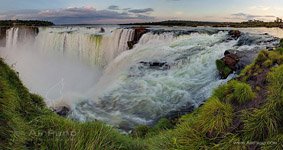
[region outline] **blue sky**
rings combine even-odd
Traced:
[[[174,19],[209,21],[243,21],[251,19],[258,19],[267,21],[276,19],[274,17],[283,17],[283,0],[0,0],[0,20],[9,19],[37,19],[53,21],[57,24],[82,23],[124,23],[133,22],[156,21]]]

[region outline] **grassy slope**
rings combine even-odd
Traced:
[[[283,149],[283,108],[283,50],[279,48],[275,51],[262,51],[258,56],[254,63],[247,67],[237,79],[231,81],[215,90],[213,95],[203,106],[196,110],[191,114],[185,115],[180,119],[178,124],[174,128],[167,120],[163,120],[154,127],[139,126],[133,134],[133,138],[119,134],[117,131],[99,122],[81,123],[72,121],[58,116],[48,110],[40,97],[29,93],[27,89],[22,85],[15,72],[0,60],[0,149],[21,149],[25,148],[36,149],[42,148],[49,149],[155,149],[252,149],[267,149],[278,150]],[[265,143],[243,143],[248,141],[267,142],[266,145],[259,145]]]
[[[12,70],[0,59],[0,136],[0,149],[41,149],[39,148],[48,149],[145,149],[145,147],[136,140],[132,139],[129,137],[122,135],[117,131],[99,122],[81,123],[72,121],[56,115],[45,107],[45,105],[40,97],[29,93],[27,89],[23,86],[16,73]]]

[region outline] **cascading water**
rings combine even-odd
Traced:
[[[98,65],[103,66],[107,64],[113,60],[117,56],[124,51],[128,49],[127,42],[133,39],[134,30],[130,29],[117,29],[110,33],[99,33],[99,29],[85,29],[77,28],[66,29],[66,28],[44,28],[40,30],[35,42],[37,46],[37,48],[47,55],[64,56],[80,60],[92,65]]]
[[[215,60],[221,58],[225,50],[233,49],[242,50],[263,49],[267,46],[276,43],[268,43],[270,36],[258,35],[246,35],[249,37],[255,37],[254,41],[248,45],[236,46],[239,41],[235,40],[227,41],[227,32],[219,32],[212,35],[195,33],[188,35],[174,37],[172,33],[165,33],[157,35],[150,33],[144,35],[133,50],[124,52],[108,65],[96,86],[95,94],[95,101],[91,100],[87,100],[78,104],[73,108],[73,112],[70,117],[83,121],[98,119],[113,125],[117,125],[122,128],[129,127],[139,124],[150,124],[156,119],[189,103],[197,107],[201,102],[209,97],[213,88],[230,79],[224,80],[219,80],[215,62]],[[155,66],[150,66],[145,62],[159,62],[159,64],[165,64],[171,67]],[[94,93],[94,90],[89,91]]]
[[[7,38],[6,47],[8,48],[12,48],[16,46],[17,44],[18,38],[18,34],[19,28],[11,28],[7,30]]]
[[[14,68],[20,72],[20,76],[28,87],[34,92],[38,93],[44,97],[48,105],[52,107],[52,102],[61,100],[71,106],[72,110],[68,117],[82,121],[88,121],[97,119],[119,127],[125,126],[131,127],[137,124],[150,124],[156,119],[187,104],[197,106],[210,96],[212,90],[220,84],[228,80],[219,80],[214,60],[221,58],[225,50],[233,49],[238,50],[259,50],[277,44],[275,38],[264,34],[246,34],[238,40],[228,40],[228,32],[220,31],[206,33],[201,32],[182,35],[169,31],[162,33],[151,32],[143,35],[139,42],[132,50],[128,50],[128,42],[134,39],[134,29],[121,29],[106,28],[105,33],[101,33],[99,28],[73,27],[57,27],[55,28],[40,28],[38,35],[29,43],[18,42],[19,28],[12,28],[7,31],[7,45],[5,49],[1,49],[0,53],[2,57],[6,57],[9,64],[17,63]]]

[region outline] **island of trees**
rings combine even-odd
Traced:
[[[171,26],[186,26],[193,27],[202,26],[221,27],[234,27],[238,28],[257,27],[267,27],[269,28],[274,27],[278,27],[283,28],[283,20],[280,18],[275,18],[277,19],[272,22],[266,22],[259,20],[250,20],[243,22],[217,22],[199,21],[194,21],[176,20],[170,20],[158,22],[150,22],[140,23],[122,24],[123,25],[152,25]]]
[[[0,20],[0,27],[4,27],[19,26],[51,26],[55,24],[53,23],[48,21],[32,20]]]

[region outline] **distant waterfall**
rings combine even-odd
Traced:
[[[6,31],[6,47],[9,48],[15,48],[19,46],[24,46],[22,45],[29,44],[27,45],[33,44],[34,39],[38,32],[38,28],[36,27],[13,27],[7,30]]]
[[[130,29],[116,29],[109,34],[105,34],[99,33],[96,29],[88,33],[81,31],[83,29],[73,30],[68,29],[64,28],[60,29],[48,28],[48,29],[44,28],[40,30],[35,42],[38,49],[42,51],[44,54],[48,54],[58,56],[66,56],[72,58],[78,59],[92,65],[96,65],[103,66],[107,64],[111,61],[121,53],[126,50],[128,50],[127,42],[133,40],[134,30]]]
[[[6,36],[7,34],[6,41],[7,41],[6,43],[6,47],[9,48],[15,47],[17,44],[18,38],[18,34],[19,28],[11,28],[6,31],[7,32]]]
[[[161,41],[165,41],[169,42],[173,40],[174,36],[174,33],[170,32],[168,33],[158,34],[148,33],[143,35],[140,40],[138,44],[142,45],[152,41],[158,40]]]

